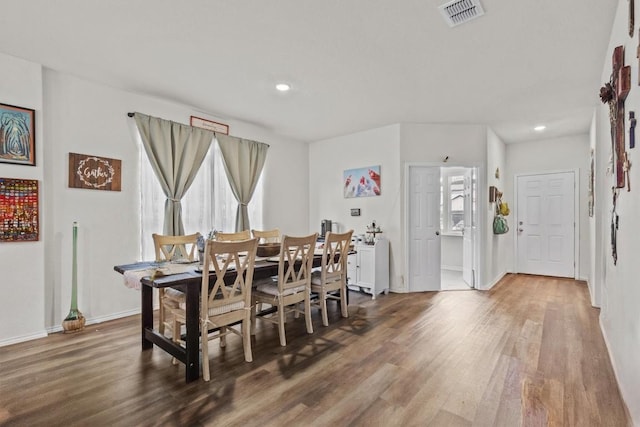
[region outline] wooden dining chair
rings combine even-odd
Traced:
[[[196,261],[197,251],[197,241],[200,234],[198,233],[180,236],[162,235],[154,233],[152,235],[154,242],[156,262],[164,262],[180,260],[184,260],[188,262],[192,262]],[[185,299],[184,293],[172,288],[159,288],[159,321],[158,330],[163,336],[166,328],[172,329],[174,323],[169,319],[167,319],[167,315],[173,308],[177,308],[178,304],[183,303]]]
[[[252,285],[257,245],[257,239],[251,239],[233,242],[223,242],[207,240],[205,246],[201,286],[200,312],[201,347],[202,355],[203,377],[205,381],[210,381],[210,366],[208,354],[208,340],[220,339],[220,346],[224,347],[226,343],[226,334],[233,333],[242,337],[245,360],[249,362],[253,361],[251,346]],[[176,322],[182,324],[186,323],[186,313],[184,304],[180,304],[180,308],[174,311]],[[215,272],[215,282],[211,287],[209,278],[210,272]],[[180,342],[180,335],[174,335],[174,341]],[[240,329],[231,326],[240,322]]]
[[[225,241],[227,242],[232,241],[236,241],[247,240],[251,239],[251,234],[249,230],[242,230],[244,231],[229,233],[221,232],[217,232],[215,236],[215,241]]]
[[[252,229],[251,231],[254,238],[258,238],[260,243],[280,243],[281,237],[279,229],[276,228],[271,230],[256,230]]]
[[[311,274],[315,244],[317,239],[317,233],[303,237],[283,236],[280,252],[277,277],[257,280],[253,296],[254,308],[252,312],[252,330],[255,331],[256,303],[267,303],[277,308],[277,313],[269,317],[261,315],[261,319],[274,323],[278,325],[280,342],[281,346],[286,346],[285,327],[285,318],[287,313],[304,314],[307,332],[313,333],[310,308],[310,296]],[[305,309],[298,308],[301,303]]]
[[[328,327],[327,303],[327,299],[340,300],[341,310],[342,317],[348,317],[347,304],[347,260],[353,229],[345,233],[337,233],[327,232],[325,238],[323,250],[321,266],[319,270],[315,270],[312,274],[311,281],[311,291],[318,294],[318,298],[314,305],[320,308],[322,316],[323,325]],[[334,295],[337,290],[339,295]]]

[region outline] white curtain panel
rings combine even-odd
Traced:
[[[269,145],[263,143],[221,134],[216,134],[222,155],[225,170],[233,193],[238,202],[235,231],[251,230],[249,215],[248,205],[251,200],[260,177],[266,158]]]

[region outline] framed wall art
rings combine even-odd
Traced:
[[[0,178],[0,242],[39,241],[39,223],[38,180],[4,178]]]
[[[35,166],[36,162],[35,157],[35,111],[31,109],[4,104],[0,104],[0,162],[24,165]]]
[[[116,191],[121,191],[121,160],[82,154],[73,153],[69,153],[69,188],[81,188],[97,190]]]
[[[353,169],[348,169],[343,172],[343,193],[345,198],[377,196],[381,195],[381,178],[380,165],[374,166]]]

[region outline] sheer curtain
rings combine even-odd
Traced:
[[[166,197],[164,205],[164,218],[163,235],[184,235],[184,229],[182,217],[182,199],[191,185],[209,149],[214,136],[213,132],[171,121],[135,112],[133,116],[147,156]]]
[[[235,222],[237,203],[229,185],[222,162],[222,158],[217,140],[214,139],[210,149],[201,166],[191,186],[182,199],[184,229],[186,234],[198,232],[205,235],[212,229],[230,232],[235,231]],[[141,200],[141,260],[152,260],[155,256],[152,233],[162,233],[164,214],[163,206],[166,199],[144,151],[140,138],[138,137],[139,152]],[[257,229],[263,228],[262,219],[263,193],[262,177],[257,186],[249,207],[249,215],[252,226]]]
[[[225,170],[232,191],[238,203],[236,217],[235,231],[251,230],[248,208],[258,182],[262,174],[262,170],[265,162],[269,145],[264,143],[225,135],[219,135],[218,140]]]

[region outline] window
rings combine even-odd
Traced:
[[[441,178],[441,229],[443,233],[454,234],[460,235],[464,227],[464,175],[452,174],[450,175],[445,173]]]
[[[235,224],[236,212],[238,204],[229,185],[218,144],[215,138],[191,186],[186,193],[182,200],[182,215],[185,233],[189,234],[199,232],[204,235],[213,229],[229,232],[235,231]],[[165,196],[150,164],[138,135],[138,141],[140,157],[141,219],[141,259],[148,260],[155,258],[155,251],[151,234],[163,232]],[[263,185],[260,177],[249,207],[249,215],[251,226],[255,228],[262,228]]]

